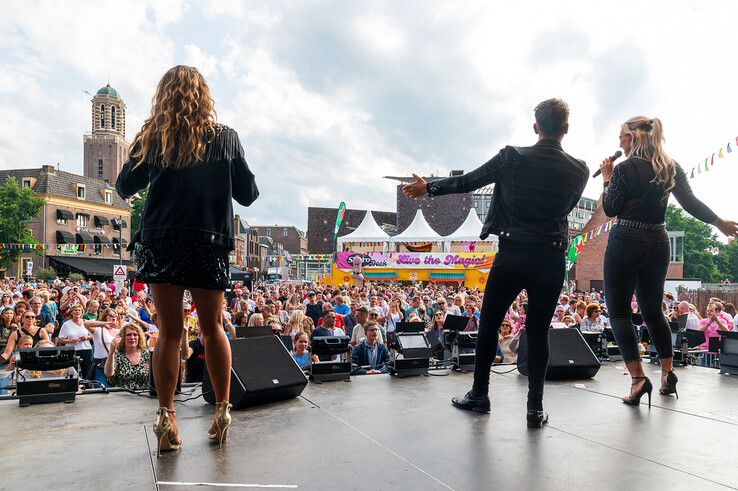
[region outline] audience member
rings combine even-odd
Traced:
[[[365,335],[365,339],[354,348],[351,353],[352,365],[352,375],[389,373],[388,365],[390,359],[388,350],[383,344],[378,343],[379,331],[379,327],[376,322],[368,321],[364,327]]]
[[[125,324],[118,337],[113,340],[104,367],[104,373],[112,385],[132,390],[142,390],[148,388],[148,384],[150,365],[150,354],[147,348],[144,334],[140,328],[133,324]]]

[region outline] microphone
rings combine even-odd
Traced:
[[[609,158],[610,161],[613,161],[617,159],[622,156],[622,151],[618,150],[611,156]],[[593,175],[591,176],[594,178],[598,177],[601,173],[601,169],[597,169]]]

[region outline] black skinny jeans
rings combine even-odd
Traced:
[[[665,230],[651,231],[616,225],[609,233],[604,263],[605,297],[611,325],[621,353],[625,362],[639,360],[638,339],[632,320],[631,298],[634,292],[641,312],[660,359],[673,357],[671,330],[661,308],[665,281],[670,255],[669,239]]]
[[[473,391],[476,396],[487,395],[489,390],[490,369],[497,349],[499,328],[508,308],[523,288],[528,292],[528,307],[526,319],[528,350],[529,389],[527,406],[529,410],[542,410],[543,390],[549,355],[548,333],[552,317],[564,281],[565,269],[564,251],[551,246],[501,240],[499,252],[496,257],[488,278],[481,312],[477,343]]]

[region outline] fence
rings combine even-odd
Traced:
[[[738,306],[738,290],[734,288],[717,287],[713,289],[683,290],[679,293],[679,301],[685,300],[695,305],[700,313],[704,315],[706,307],[710,298],[715,297],[721,299],[725,303],[732,303]]]

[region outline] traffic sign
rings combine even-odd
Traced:
[[[115,282],[121,281],[119,282],[122,282],[126,280],[127,274],[126,269],[124,265],[114,265],[113,268],[113,277]]]

